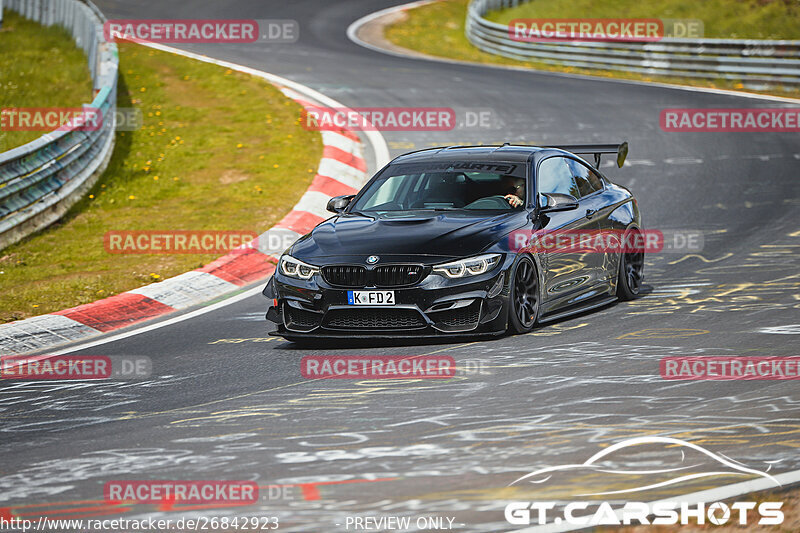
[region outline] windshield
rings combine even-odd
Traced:
[[[525,203],[525,164],[498,162],[436,162],[389,165],[376,180],[372,182],[355,203],[351,204],[350,212],[387,212],[433,210],[505,210],[520,209]]]

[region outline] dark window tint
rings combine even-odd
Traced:
[[[577,198],[581,198],[581,192],[577,185],[572,172],[567,164],[567,160],[562,157],[553,157],[545,160],[539,165],[537,177],[538,193],[555,193],[568,194]]]
[[[524,164],[487,161],[431,161],[427,162],[390,165],[363,190],[351,209],[357,211],[396,212],[422,210],[456,210],[461,209],[504,210],[512,208],[508,203],[501,201],[477,202],[485,197],[515,194],[524,199],[526,168]]]
[[[574,178],[578,188],[582,196],[586,196],[603,188],[602,180],[595,172],[585,165],[575,160],[570,159],[568,160],[568,165]]]

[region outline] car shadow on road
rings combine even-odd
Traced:
[[[343,338],[345,339],[310,339],[299,342],[293,341],[283,341],[271,347],[276,350],[299,351],[331,351],[347,349],[368,349],[372,348],[379,349],[395,347],[409,347],[428,346],[434,348],[450,345],[457,346],[463,344],[501,338],[504,336],[483,335],[479,336],[451,337],[402,338],[400,337],[394,338],[389,337],[373,339]]]
[[[297,351],[329,351],[353,349],[377,349],[427,346],[434,348],[450,345],[456,346],[462,344],[495,340],[511,336],[505,333],[504,335],[489,335],[454,337],[386,337],[374,339],[344,338],[308,339],[300,342],[283,340],[272,347],[276,350]],[[537,327],[536,329],[542,329],[555,324],[604,311],[604,310],[621,304],[617,301],[601,307],[559,319]],[[641,288],[640,297],[653,293],[653,286],[645,284]]]

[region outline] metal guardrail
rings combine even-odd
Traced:
[[[748,88],[760,89],[778,86],[800,86],[800,40],[700,39],[665,38],[655,42],[584,42],[568,41],[553,43],[516,41],[510,37],[508,26],[487,20],[484,16],[490,11],[513,7],[531,0],[472,0],[469,5],[466,20],[466,36],[472,44],[486,52],[511,58],[557,65],[606,70],[620,70],[655,75],[738,81]]]
[[[44,25],[60,25],[70,31],[77,44],[86,53],[93,83],[94,101],[83,106],[101,111],[103,119],[100,127],[91,131],[87,128],[64,129],[48,133],[29,143],[0,154],[0,249],[5,247],[50,224],[62,216],[95,182],[106,166],[113,150],[115,135],[116,96],[118,73],[118,53],[116,44],[105,41],[103,33],[104,17],[98,8],[88,0],[5,0],[5,7]]]

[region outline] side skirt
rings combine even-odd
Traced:
[[[575,307],[565,311],[539,318],[538,323],[541,324],[558,320],[570,316],[578,314],[599,308],[605,306],[618,300],[617,296],[604,296],[594,300],[583,305]]]

